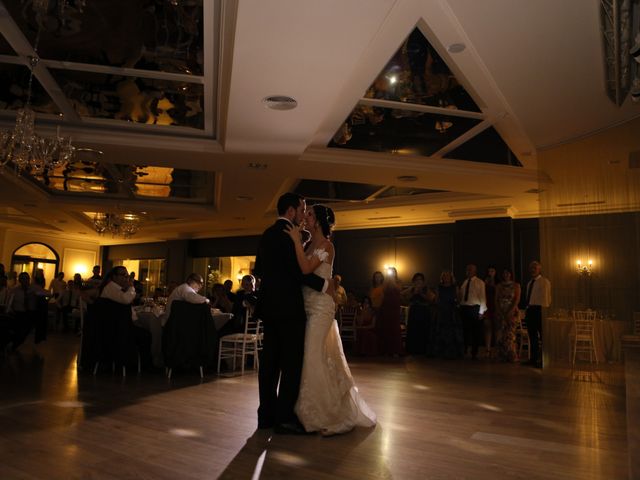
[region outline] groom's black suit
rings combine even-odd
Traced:
[[[260,406],[258,410],[258,427],[267,427],[280,424],[296,422],[294,407],[298,396],[304,352],[306,317],[301,285],[306,285],[320,292],[324,285],[324,279],[313,274],[303,275],[297,262],[294,244],[284,229],[289,223],[284,219],[279,219],[264,232],[260,240],[255,267],[255,273],[261,280],[255,315],[263,321],[264,329],[263,349],[260,354],[259,375]]]

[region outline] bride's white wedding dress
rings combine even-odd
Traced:
[[[344,354],[337,324],[334,318],[335,304],[330,296],[303,286],[303,292],[307,319],[303,368],[299,395],[295,408],[295,413],[307,431],[319,431],[325,434],[335,434],[347,432],[357,426],[371,427],[376,424],[376,416],[361,397],[352,377]],[[332,265],[326,262],[329,254],[323,249],[317,249],[312,253],[322,261],[313,273],[326,279],[332,279]]]

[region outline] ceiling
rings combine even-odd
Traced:
[[[57,125],[81,150],[77,152],[78,169],[102,164],[100,179],[123,180],[147,167],[144,174],[159,179],[167,169],[188,173],[190,185],[199,195],[138,195],[135,188],[108,189],[112,196],[79,189],[66,193],[5,169],[0,178],[0,227],[36,233],[50,233],[108,244],[123,240],[96,236],[86,212],[145,212],[145,225],[129,242],[258,234],[274,219],[276,199],[282,192],[309,187],[312,197],[334,205],[339,230],[448,222],[468,218],[507,216],[522,218],[540,216],[537,192],[555,179],[537,169],[537,152],[637,118],[640,106],[628,100],[619,108],[605,96],[598,0],[541,0],[534,2],[506,0],[325,0],[321,2],[238,0],[70,0],[69,23],[48,21],[37,42],[39,62],[34,69],[33,103],[39,134],[54,135]],[[413,113],[396,117],[453,114],[453,124],[468,126],[429,152],[398,148],[375,151],[358,148],[334,148],[336,135],[360,105],[396,113],[403,109],[383,98],[363,98],[416,27],[478,107],[475,113],[443,111],[444,106],[408,107]],[[3,128],[11,128],[28,80],[29,55],[33,56],[38,22],[28,0],[0,0],[0,69],[6,82],[0,118]],[[509,165],[486,154],[482,161],[462,160],[481,147],[483,135],[500,138],[513,161]],[[267,109],[262,99],[275,94],[295,98],[298,106],[291,110]],[[160,182],[149,190],[168,191],[167,183]],[[455,54],[455,44],[465,45]]]

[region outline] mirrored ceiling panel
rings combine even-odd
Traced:
[[[27,100],[30,71],[28,67],[20,65],[0,63],[0,110],[16,110],[25,106]],[[32,84],[31,107],[34,111],[42,113],[59,114],[59,110],[48,94],[34,76]]]
[[[443,190],[437,190],[421,188],[401,187],[391,186],[383,191],[376,195],[376,198],[384,198],[399,197],[421,195],[446,192]]]
[[[444,158],[449,158],[479,162],[518,166],[523,166],[518,160],[511,150],[493,127],[489,127],[480,133],[461,145],[444,156]]]
[[[303,195],[309,204],[324,202],[363,201],[382,189],[383,185],[375,185],[347,182],[301,179],[293,192]]]
[[[329,143],[329,147],[334,147],[409,155],[429,156],[441,149],[476,125],[480,123],[480,119],[460,117],[419,112],[408,110],[375,107],[358,104],[347,120]]]
[[[365,98],[384,100],[439,107],[445,107],[452,106],[457,109],[476,112],[480,112],[479,108],[433,47],[427,40],[418,28],[415,28],[393,57],[387,64],[364,95]]]
[[[112,164],[89,161],[77,161],[64,164],[41,174],[23,174],[30,180],[40,187],[56,195],[83,195],[121,199],[148,199],[194,203],[209,203],[213,202],[214,184],[214,174],[210,172],[194,171],[164,167]]]
[[[4,36],[0,35],[0,55],[7,55],[14,56],[16,55],[14,51],[8,43],[4,37]]]
[[[66,96],[81,117],[101,118],[156,125],[176,125],[200,129],[204,129],[203,98],[203,85],[197,84],[147,78],[124,77],[116,75],[52,69],[51,72]]]
[[[5,5],[18,26],[33,46],[40,30],[38,46],[39,55],[44,59],[175,73],[203,75],[203,0],[51,0],[47,1],[3,0]]]

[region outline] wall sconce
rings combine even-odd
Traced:
[[[587,263],[588,264],[582,264],[582,262],[580,259],[576,261],[577,271],[577,273],[583,275],[591,275],[593,266],[593,262],[590,258]]]

